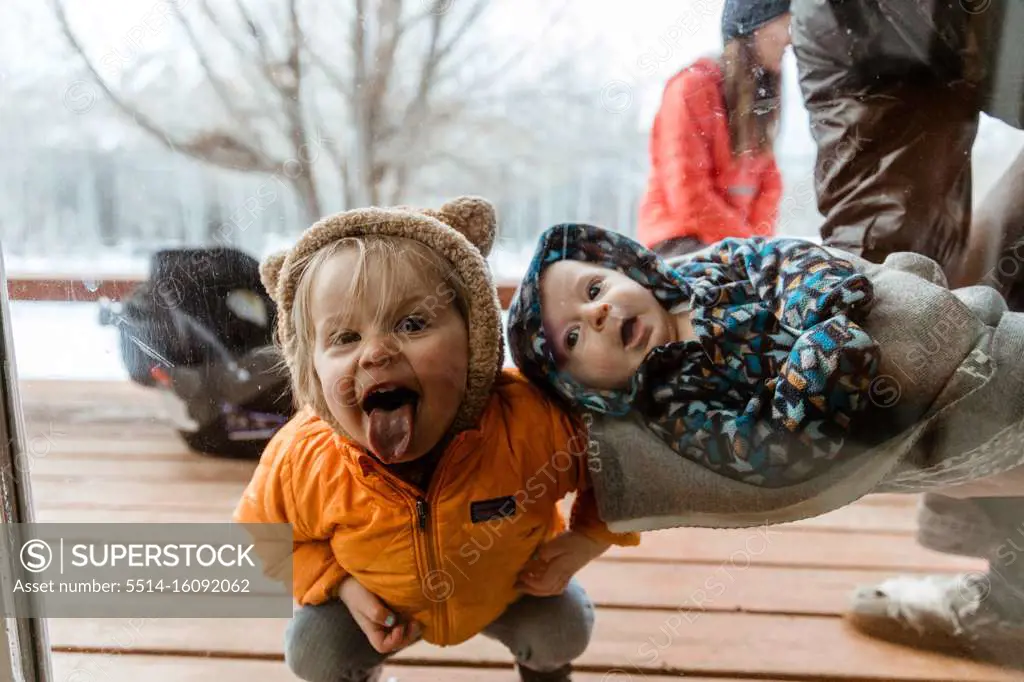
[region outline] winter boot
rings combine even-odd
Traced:
[[[873,637],[912,647],[935,650],[1003,665],[1018,667],[1024,666],[1024,602],[1012,591],[1000,587],[1005,582],[996,574],[990,572],[952,575],[901,576],[887,580],[877,585],[858,589],[854,594],[852,607],[846,618],[857,629]]]

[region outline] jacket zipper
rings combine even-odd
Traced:
[[[447,598],[451,596],[447,591],[449,587],[447,575],[437,564],[435,556],[434,540],[430,531],[429,505],[430,491],[437,486],[429,485],[425,498],[417,498],[416,507],[419,528],[422,535],[422,540],[426,548],[427,560],[427,575],[423,578],[428,581],[425,585],[426,589],[424,593],[431,602],[436,605],[438,638],[442,641],[448,640],[448,613]],[[433,485],[439,478],[442,471],[440,465],[434,475]],[[435,594],[437,588],[446,592],[440,595]],[[439,595],[444,599],[438,599]]]
[[[433,589],[435,579],[440,577],[444,589],[449,585],[444,580],[445,573],[435,567],[435,554],[429,526],[429,503],[430,493],[439,486],[444,463],[443,458],[433,475],[431,483],[423,498],[419,495],[419,491],[385,470],[379,469],[381,474],[390,486],[400,494],[407,495],[411,493],[415,500],[416,526],[421,536],[420,540],[426,548],[427,575],[421,577],[421,586]],[[425,588],[422,593],[427,597],[436,613],[438,639],[445,641],[448,637],[448,608],[445,602],[450,595],[445,593],[445,600],[436,600]],[[425,585],[424,580],[431,580],[431,585]]]
[[[429,506],[425,499],[419,498],[416,501],[416,506],[420,530],[426,530],[427,526],[428,512]]]

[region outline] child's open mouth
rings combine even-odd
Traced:
[[[620,331],[622,341],[624,348],[629,349],[641,341],[644,330],[637,317],[629,317],[623,324]]]
[[[385,463],[397,462],[403,458],[412,440],[416,409],[419,399],[419,393],[407,387],[391,384],[382,384],[372,388],[363,398],[362,409],[368,416],[369,425],[368,434],[371,449]]]

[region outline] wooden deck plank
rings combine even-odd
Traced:
[[[143,396],[151,396],[152,393],[128,381],[95,379],[87,380],[33,379],[19,381],[19,390],[23,399],[39,403],[58,403],[66,400],[79,399],[83,401],[94,401],[98,395],[113,399],[128,397],[134,401]]]
[[[840,618],[854,585],[875,582],[900,572],[978,570],[984,562],[930,552],[913,542],[916,495],[872,496],[823,517],[766,529],[733,530],[679,529],[645,534],[641,548],[617,548],[584,569],[580,577],[598,606],[595,636],[574,679],[586,682],[672,679],[656,673],[683,674],[697,682],[736,680],[948,682],[998,682],[1020,678],[1021,674],[951,657],[904,648],[859,635]],[[41,382],[25,388],[34,494],[40,521],[145,522],[222,521],[227,519],[256,463],[213,460],[187,451],[173,430],[153,416],[157,407],[151,394],[124,382]],[[50,620],[51,642],[61,650],[105,650],[123,655],[60,653],[61,679],[80,682],[69,675],[81,661],[113,660],[108,675],[81,679],[204,681],[216,676],[260,682],[293,678],[280,661],[284,620],[168,620],[147,622],[125,637],[123,619]],[[419,644],[402,653],[389,672],[400,680],[514,680],[510,654],[495,642],[478,637],[462,645],[445,649]]]
[[[948,569],[975,570],[979,564],[976,559],[946,555],[921,547],[912,538],[898,536],[838,533],[810,529],[797,532],[777,527],[742,530],[726,530],[682,528],[645,533],[639,547],[613,547],[605,554],[604,558],[628,561],[679,561],[730,566],[741,570],[748,565],[834,569],[884,569],[906,571],[927,571],[939,568]]]
[[[154,460],[151,452],[123,450],[110,456],[103,452],[103,441],[78,439],[70,451],[51,451],[46,456],[31,458],[28,465],[34,480],[41,482],[69,483],[75,480],[167,484],[206,482],[235,483],[238,487],[237,495],[249,480],[256,466],[255,462],[214,459],[197,455],[191,456],[179,445],[177,450],[163,442]],[[789,528],[810,528],[843,532],[898,534],[912,534],[916,528],[916,510],[911,507],[892,507],[856,503],[821,516],[785,525]],[[92,457],[82,457],[83,450],[91,446],[96,454]]]
[[[580,668],[656,673],[742,677],[799,675],[803,680],[846,678],[865,680],[952,682],[1008,682],[1019,679],[1021,673],[936,653],[913,650],[862,636],[838,618],[709,613],[673,613],[598,609],[592,644],[578,661]],[[133,652],[168,651],[179,655],[192,651],[195,655],[281,657],[285,620],[259,619],[237,620],[156,620],[128,625],[122,620],[49,620],[52,646]],[[511,656],[501,644],[482,636],[453,647],[435,647],[421,642],[398,654],[396,659],[414,663],[489,665],[509,664]]]
[[[81,433],[81,428],[76,424],[74,427],[58,427],[66,430],[47,433],[44,428],[30,430],[30,435],[38,449],[44,451],[42,455],[30,458],[32,463],[88,461],[93,462],[125,462],[168,461],[199,464],[214,461],[226,461],[187,451],[185,444],[171,429],[162,426],[159,433],[149,435],[132,432],[130,439],[110,439],[109,429],[92,436]],[[233,464],[245,468],[255,467],[255,462],[237,461]]]
[[[95,522],[127,522],[133,513],[149,522],[222,522],[230,511],[223,508],[168,509],[162,508],[146,508],[147,503],[130,498],[105,500],[102,504],[82,509],[76,508],[75,513],[81,520]],[[856,534],[860,533],[911,536],[912,519],[898,512],[893,513],[894,522],[886,524],[884,513],[875,513],[881,508],[873,508],[866,514],[854,513],[864,510],[855,505],[838,511],[847,513],[832,517],[828,523],[809,523],[825,517],[775,527],[781,532],[812,530]],[[49,501],[43,500],[40,505],[39,513],[58,517],[63,521],[73,521],[68,508],[60,505],[51,506]],[[33,476],[33,481],[47,480],[51,483],[74,483],[93,484],[93,479],[74,477],[47,477]],[[196,480],[206,480],[200,474]]]
[[[856,587],[878,583],[893,575],[891,571],[823,570],[798,568],[750,567],[741,571],[731,571],[724,568],[675,563],[669,564],[631,564],[598,560],[590,564],[580,572],[579,577],[594,602],[602,607],[623,607],[673,610],[677,609],[776,614],[840,616],[847,611],[851,594]]]
[[[600,607],[641,608],[656,610],[677,610],[803,615],[841,616],[847,609],[851,593],[858,586],[878,583],[894,574],[890,570],[828,570],[752,566],[745,569],[676,563],[624,563],[599,559],[585,567],[579,576],[591,599]]]
[[[215,680],[258,682],[295,682],[296,679],[281,661],[225,659],[176,656],[97,654],[56,652],[53,658],[55,679],[65,682],[141,682],[209,682]],[[386,665],[380,682],[518,682],[518,676],[510,667],[489,669],[476,667]],[[575,682],[628,682],[628,677],[598,673],[576,672],[573,678]],[[688,682],[746,682],[752,678],[724,677],[687,677]],[[646,682],[669,682],[680,678],[648,675],[643,678]],[[759,677],[758,682],[780,682]]]
[[[682,528],[645,533],[639,547],[611,548],[605,558],[629,561],[648,560],[722,564],[744,567],[748,565],[798,566],[866,569],[881,568],[913,571],[947,567],[973,571],[977,564],[976,560],[940,554],[921,547],[908,535],[836,533],[811,527],[776,527],[730,530]],[[210,511],[227,521],[242,492],[242,484],[205,481],[169,481],[162,483],[127,485],[117,481],[61,480],[42,479],[33,482],[33,496],[37,510],[89,510],[102,509],[184,511]]]
[[[823,515],[788,524],[793,527],[803,527],[842,532],[859,533],[863,532],[911,535],[917,531],[917,512],[914,506],[902,506],[891,508],[880,506],[856,503]]]
[[[109,482],[129,482],[134,484],[171,483],[189,483],[197,481],[217,482],[236,485],[239,492],[250,479],[256,467],[256,462],[227,460],[202,457],[184,457],[183,447],[179,445],[177,451],[168,448],[167,456],[155,459],[128,456],[116,458],[65,458],[55,455],[30,460],[29,465],[33,480],[58,482],[79,479]]]
[[[127,485],[119,481],[108,481],[69,477],[64,480],[41,479],[33,481],[34,496],[38,506],[51,508],[76,507],[91,508],[143,506],[150,509],[204,509],[230,512],[240,499],[244,486],[235,482],[226,483],[219,481],[167,481],[163,483],[141,483],[137,485]]]

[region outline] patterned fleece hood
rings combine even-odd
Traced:
[[[513,361],[531,381],[552,389],[563,399],[590,410],[620,417],[629,412],[638,390],[638,377],[634,376],[629,388],[622,390],[602,390],[585,387],[557,368],[552,348],[544,333],[541,308],[540,281],[546,268],[556,262],[569,259],[586,262],[618,271],[648,289],[666,310],[676,310],[682,305],[690,305],[695,295],[699,298],[703,289],[699,282],[688,282],[653,252],[637,242],[621,234],[588,224],[564,223],[550,228],[541,235],[536,251],[510,306],[507,326],[509,346]]]

